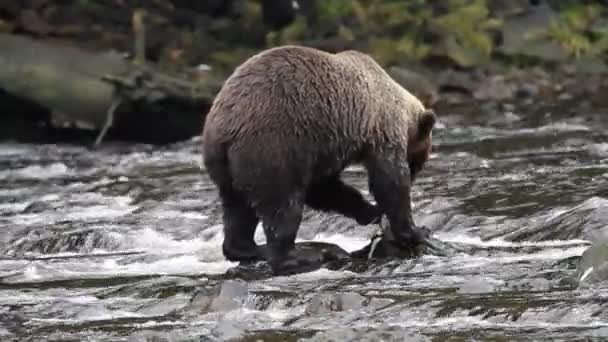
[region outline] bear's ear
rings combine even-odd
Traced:
[[[418,140],[424,140],[430,135],[433,128],[436,122],[436,115],[434,111],[430,109],[426,109],[425,111],[421,113],[419,118],[417,136]]]

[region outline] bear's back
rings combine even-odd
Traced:
[[[244,130],[261,134],[268,131],[303,135],[314,134],[314,139],[326,134],[336,134],[338,128],[342,135],[360,135],[362,120],[373,105],[371,84],[364,70],[344,61],[336,55],[310,48],[297,46],[284,46],[263,51],[252,57],[235,69],[233,73],[225,82],[213,105],[208,117],[208,123],[235,134]]]
[[[364,146],[382,141],[394,142],[407,138],[415,114],[423,110],[423,104],[392,80],[372,58],[360,52],[350,51],[332,54],[311,48],[298,46],[283,46],[262,51],[241,64],[226,81],[218,94],[206,119],[203,137],[204,144],[222,144],[228,147],[229,155],[237,156],[246,165],[261,157],[290,164],[292,160],[298,159],[297,165],[314,164],[322,168],[333,160],[344,161],[357,158]],[[343,162],[338,162],[331,169],[343,167]]]
[[[408,136],[414,136],[416,117],[425,110],[420,101],[396,83],[370,56],[354,51],[332,54],[311,48],[296,46],[284,46],[263,51],[241,64],[226,81],[218,94],[206,119],[203,135],[204,152],[207,164],[225,159],[233,177],[235,186],[244,189],[262,186],[264,182],[306,183],[337,173],[348,165],[364,158],[366,148],[386,143],[408,145]]]

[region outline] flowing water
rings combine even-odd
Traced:
[[[274,277],[248,281],[226,280],[225,272],[236,264],[225,261],[220,248],[222,239],[221,222],[216,190],[203,173],[198,139],[163,147],[109,144],[96,151],[71,145],[0,144],[0,341],[212,341],[353,340],[439,341],[584,340],[608,338],[608,287],[601,283],[582,288],[563,280],[574,274],[578,258],[592,241],[608,229],[608,120],[605,112],[545,109],[527,113],[465,109],[443,114],[433,137],[438,148],[413,189],[416,223],[429,227],[437,238],[458,248],[449,256],[424,256],[417,259],[371,265],[359,271],[324,269],[288,277]],[[350,251],[366,245],[375,229],[335,215],[307,212],[298,239],[333,242]],[[345,172],[345,179],[367,193],[365,171],[353,166]],[[265,241],[259,228],[255,239]]]

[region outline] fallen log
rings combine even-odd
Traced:
[[[120,74],[128,71],[128,62],[118,55],[110,53],[96,54],[83,51],[74,48],[54,46],[25,37],[5,34],[0,34],[0,88],[11,94],[30,100],[68,116],[74,121],[80,121],[86,126],[98,127],[104,122],[106,112],[112,100],[114,86],[101,78],[106,74]]]
[[[80,128],[99,131],[98,144],[112,123],[122,123],[124,127],[117,127],[118,131],[136,133],[149,127],[145,135],[149,140],[169,141],[189,138],[202,129],[202,117],[222,83],[220,79],[202,75],[194,69],[181,72],[169,72],[151,63],[131,62],[119,54],[110,52],[96,53],[68,46],[60,46],[22,36],[0,34],[0,89],[10,94],[33,102],[51,110],[54,124],[59,125],[71,124]],[[120,116],[115,120],[113,112],[119,108]],[[179,132],[171,132],[172,127]],[[132,125],[139,125],[136,130]]]

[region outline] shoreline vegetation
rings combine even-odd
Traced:
[[[105,68],[91,58],[89,72],[82,71],[78,78],[68,74],[64,60],[61,73],[44,87],[70,89],[80,84],[63,87],[52,82],[80,82],[84,74],[112,85],[136,84],[128,95],[128,105],[120,106],[114,119],[110,123],[107,138],[162,143],[186,139],[199,133],[202,128],[202,118],[221,83],[238,64],[262,49],[285,44],[299,44],[331,51],[355,49],[368,53],[381,63],[394,78],[426,103],[435,106],[440,114],[461,111],[480,114],[487,110],[504,111],[524,108],[529,111],[556,106],[572,112],[607,107],[608,103],[603,94],[608,87],[608,1],[540,0],[297,0],[221,0],[199,1],[171,0],[144,1],[124,0],[34,0],[26,1],[9,0],[0,2],[0,34],[25,38],[46,44],[53,52],[40,48],[37,55],[30,50],[28,59],[20,55],[29,49],[16,47],[0,50],[0,62],[9,71],[28,63],[49,65],[50,55],[65,52],[67,57],[74,58],[71,48],[107,57],[110,53],[129,61],[127,70],[140,70],[143,64],[151,70],[143,94],[133,73],[116,75],[112,81],[98,70]],[[31,91],[13,87],[14,81],[0,72],[0,106],[2,126],[0,138],[7,139],[43,141],[84,140],[92,142],[107,123],[107,110],[100,111],[94,123],[74,124],[66,106],[31,96]],[[72,67],[87,71],[86,58]],[[75,99],[59,96],[63,102],[72,103]],[[104,99],[103,106],[111,107],[112,101]]]

